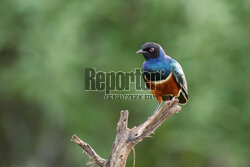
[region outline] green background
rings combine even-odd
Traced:
[[[249,156],[250,152],[250,104],[249,100],[250,86],[250,57],[249,53],[250,35],[250,1],[218,0],[153,0],[149,1],[121,0],[106,1],[102,0],[43,0],[38,1],[30,0],[17,1],[13,0],[0,0],[0,167],[64,167],[75,166],[84,167],[89,160],[79,147],[70,142],[71,134],[76,134],[87,142],[104,158],[108,158],[115,136],[116,125],[119,118],[120,110],[126,109],[130,110],[129,127],[139,125],[152,113],[157,104],[156,100],[103,100],[104,92],[84,92],[84,68],[89,67],[104,71],[132,71],[136,68],[140,68],[144,58],[135,54],[142,44],[148,41],[156,42],[162,45],[168,55],[179,61],[185,72],[188,84],[190,101],[182,108],[180,113],[174,115],[159,128],[152,138],[148,138],[136,146],[136,167],[245,167],[250,166]],[[132,166],[133,155],[130,154],[127,166]],[[136,93],[133,89],[130,93]]]

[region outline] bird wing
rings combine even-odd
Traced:
[[[187,84],[185,76],[183,71],[182,68],[178,62],[174,62],[171,66],[171,69],[174,77],[178,85],[181,89],[180,97],[181,96],[183,96],[184,99],[182,99],[186,102],[188,99]]]

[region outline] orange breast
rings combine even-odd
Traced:
[[[180,88],[178,86],[175,79],[174,78],[173,74],[171,73],[169,77],[165,80],[161,82],[151,82],[148,80],[146,80],[146,83],[150,89],[152,93],[156,98],[158,102],[161,102],[162,100],[162,96],[170,95],[177,96],[179,92]]]

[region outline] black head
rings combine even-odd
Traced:
[[[136,52],[138,54],[144,54],[142,55],[146,58],[144,59],[155,58],[159,57],[161,49],[164,52],[159,44],[150,42],[148,42],[146,43],[143,45],[142,45],[141,49]]]

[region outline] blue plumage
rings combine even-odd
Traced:
[[[160,73],[161,78],[157,77],[158,78],[152,78],[146,77],[150,80],[154,81],[158,81],[163,80],[167,78],[171,72],[171,66],[172,62],[171,58],[165,55],[158,56],[160,57],[145,60],[142,66],[142,71],[145,72],[151,72]]]

